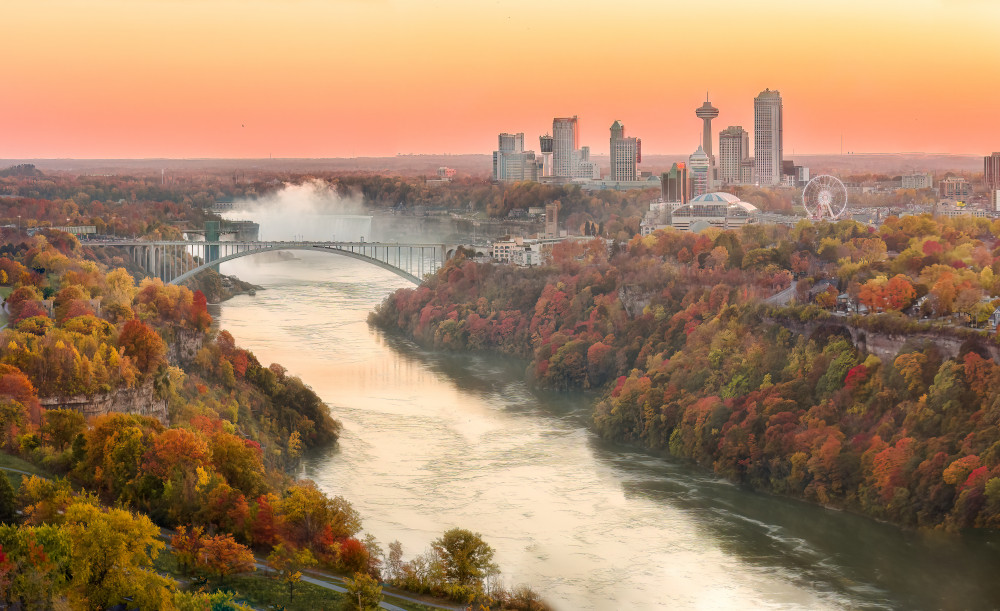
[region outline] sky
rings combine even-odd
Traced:
[[[530,149],[556,116],[579,116],[581,144],[607,155],[610,124],[620,118],[628,135],[641,137],[644,154],[689,154],[700,144],[701,124],[693,112],[708,96],[720,112],[712,131],[738,124],[752,132],[754,96],[766,88],[780,90],[784,102],[784,153],[909,152],[984,154],[1000,149],[1000,0],[714,0],[710,2],[549,0],[1,0],[0,9],[0,158],[178,158],[355,157],[429,153],[490,153],[500,132],[524,132]]]

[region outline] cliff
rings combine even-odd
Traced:
[[[811,336],[816,333],[849,336],[854,346],[878,357],[884,361],[892,361],[904,347],[920,348],[931,343],[947,358],[957,358],[965,350],[973,349],[982,356],[990,356],[995,363],[1000,363],[1000,347],[985,338],[971,337],[965,338],[949,334],[924,331],[911,333],[882,331],[859,328],[852,325],[845,319],[829,319],[804,322],[783,318],[771,321],[796,333]]]
[[[157,398],[152,380],[148,380],[137,388],[125,388],[91,396],[83,395],[43,397],[39,399],[40,404],[47,409],[71,409],[79,412],[87,417],[115,412],[153,416],[165,424],[169,421],[166,400]]]

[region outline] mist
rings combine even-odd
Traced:
[[[221,215],[228,220],[250,220],[260,224],[259,239],[271,241],[377,241],[378,237],[372,234],[372,216],[367,213],[360,198],[343,197],[323,181],[314,179],[298,184],[287,184],[276,193],[257,199],[234,202],[234,209]]]

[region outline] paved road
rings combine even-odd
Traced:
[[[786,305],[794,298],[797,281],[792,279],[790,287],[779,292],[765,299],[764,302],[769,304],[782,306]]]
[[[308,583],[327,589],[341,593],[347,593],[346,588],[342,585],[343,581],[340,577],[312,570],[312,573],[319,577],[315,577],[303,574],[301,580]],[[409,597],[393,592],[392,597],[429,607],[451,611],[463,611],[466,607],[445,605]],[[165,528],[160,528],[160,539],[165,539],[168,549],[170,546],[170,539],[174,532]],[[380,608],[390,611],[407,611],[401,607],[382,601]],[[255,558],[255,568],[266,573],[271,570],[261,559]]]

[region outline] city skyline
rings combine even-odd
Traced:
[[[0,158],[243,157],[247,158],[391,156],[400,153],[489,153],[499,132],[524,132],[530,140],[550,130],[552,116],[580,116],[580,144],[595,144],[593,155],[606,155],[606,127],[618,118],[643,137],[646,154],[689,154],[699,143],[702,123],[691,114],[708,92],[720,112],[716,125],[753,125],[753,95],[766,88],[780,90],[786,103],[784,155],[911,151],[980,155],[998,148],[1000,125],[991,119],[1000,85],[982,76],[1000,73],[1000,56],[992,47],[992,29],[1000,20],[1000,5],[979,0],[864,3],[852,0],[828,8],[778,0],[760,6],[722,0],[707,17],[701,6],[627,1],[612,8],[597,2],[537,4],[512,0],[501,8],[444,0],[430,7],[418,1],[218,0],[148,0],[144,2],[46,0],[34,3],[4,3],[0,18],[7,26],[0,49],[7,62],[0,108]],[[608,30],[628,29],[630,44],[608,48],[594,44]],[[490,68],[500,47],[507,63],[520,66],[516,77],[498,78]],[[710,27],[675,28],[664,37],[662,23],[701,23],[708,19]],[[753,48],[743,63],[731,65],[733,50]],[[939,82],[969,82],[961,95]],[[697,47],[698,63],[675,61]],[[618,86],[603,86],[599,75],[613,73]],[[713,75],[710,65],[728,66]]]

